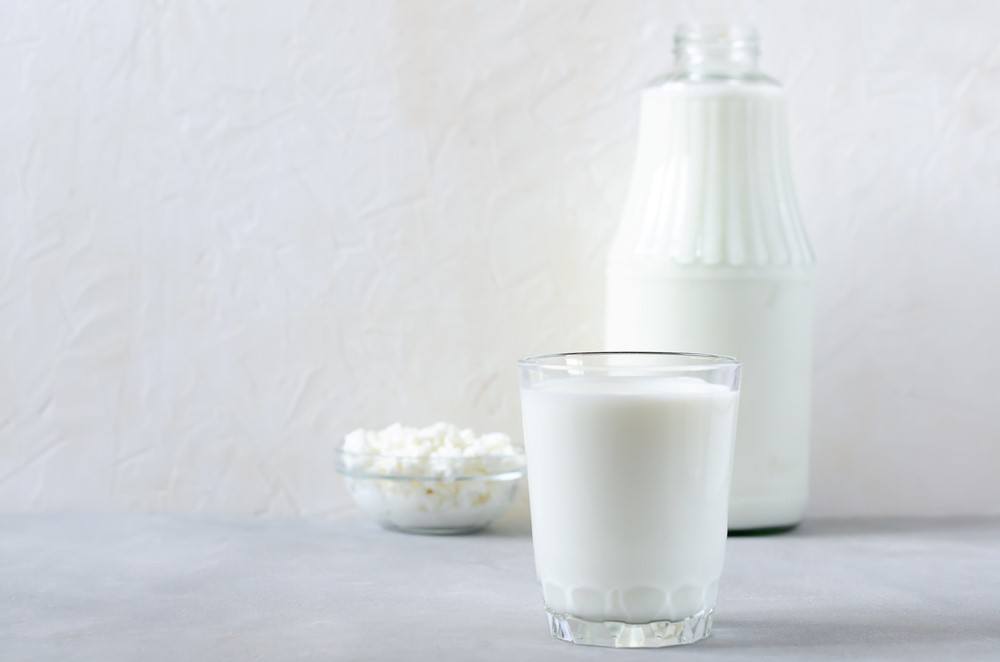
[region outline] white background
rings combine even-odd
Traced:
[[[672,25],[693,15],[687,3],[553,0],[528,2],[5,2],[0,7],[0,507],[7,510],[194,510],[268,514],[319,513],[350,507],[332,468],[330,450],[350,427],[446,419],[519,434],[514,360],[529,353],[600,347],[603,256],[621,208],[633,150],[640,88],[669,67]],[[1000,4],[942,1],[929,2],[749,3],[742,8],[762,32],[765,68],[787,84],[800,198],[819,258],[814,431],[814,514],[1000,512]]]

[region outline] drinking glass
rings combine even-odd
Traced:
[[[696,642],[710,634],[726,540],[727,510],[740,379],[740,362],[727,357],[699,354],[636,352],[595,352],[545,355],[519,361],[523,426],[526,449],[535,564],[553,637],[577,643],[613,647],[658,647]]]

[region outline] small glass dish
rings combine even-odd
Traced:
[[[504,514],[513,502],[520,480],[525,474],[525,455],[520,448],[516,454],[442,457],[438,456],[423,457],[356,453],[338,447],[336,454],[336,470],[344,477],[347,487],[360,509],[388,529],[424,534],[455,534],[472,532],[483,528]]]

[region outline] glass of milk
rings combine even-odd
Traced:
[[[598,352],[549,355],[519,361],[523,424],[526,449],[535,562],[553,637],[576,643],[614,647],[657,647],[691,643],[709,636],[723,562],[727,525],[727,512],[741,367],[735,359],[711,355],[649,352]]]

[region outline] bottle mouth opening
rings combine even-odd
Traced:
[[[678,26],[675,32],[674,39],[675,50],[682,50],[694,47],[705,49],[720,49],[728,51],[739,50],[746,50],[758,54],[760,42],[758,31],[753,27],[748,25],[724,23],[686,23]]]
[[[760,52],[760,39],[756,29],[748,25],[725,23],[690,23],[679,25],[674,34],[674,52],[677,72],[693,76],[726,77],[741,79],[759,77],[757,62]]]

